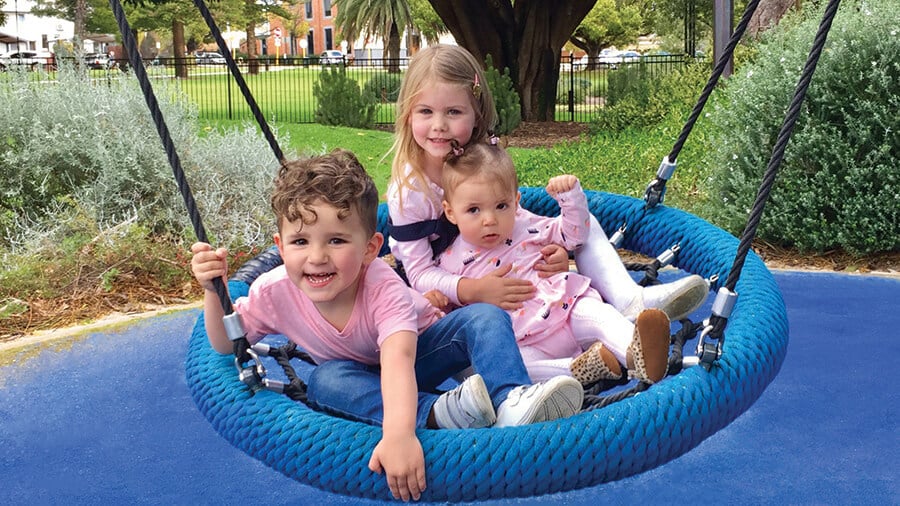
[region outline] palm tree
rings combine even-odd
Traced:
[[[382,37],[385,43],[387,57],[386,66],[389,72],[396,73],[400,71],[399,67],[401,32],[413,23],[408,0],[335,0],[335,5],[337,9],[335,24],[346,39],[351,41],[356,39],[363,33]]]

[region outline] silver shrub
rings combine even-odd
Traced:
[[[138,83],[129,73],[102,80],[92,80],[84,73],[62,68],[56,81],[29,79],[25,74],[11,74],[0,83],[0,173],[4,181],[0,198],[0,247],[18,254],[55,244],[73,234],[95,234],[99,238],[113,238],[129,226],[142,226],[156,234],[166,234],[189,243],[193,238],[192,225]],[[200,137],[195,109],[170,81],[158,80],[152,82],[164,117],[192,189],[207,232],[216,244],[230,247],[268,244],[273,228],[267,198],[277,164],[271,150],[252,125],[222,131],[213,130]]]

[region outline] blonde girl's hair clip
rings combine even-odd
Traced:
[[[479,80],[477,73],[476,75],[475,73],[472,89],[473,94],[476,100],[480,100],[481,98],[482,89]]]

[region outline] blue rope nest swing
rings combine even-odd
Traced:
[[[683,454],[748,410],[776,375],[785,357],[789,330],[784,303],[773,277],[758,255],[749,255],[736,290],[741,294],[727,326],[727,353],[708,371],[702,367],[691,367],[630,398],[562,420],[512,428],[471,430],[418,430],[425,454],[429,485],[421,499],[431,501],[455,501],[532,496],[577,489],[619,479],[651,469]],[[381,435],[380,428],[319,413],[280,394],[264,390],[254,395],[236,377],[233,357],[220,355],[209,347],[201,315],[193,331],[186,364],[187,381],[197,405],[218,432],[233,445],[289,477],[326,491],[352,496],[385,499],[390,494],[383,477],[367,469],[368,458]],[[732,235],[696,217],[673,208],[657,207],[644,215],[640,226],[631,231],[624,245],[629,250],[652,255],[675,243],[682,245],[675,264],[678,268],[704,276],[725,279],[739,242]],[[631,197],[588,191],[589,207],[605,229],[610,229],[641,210],[645,202]],[[553,215],[559,212],[554,201],[541,189],[522,188],[522,205],[537,214]],[[244,281],[229,281],[231,297],[246,295],[249,285]],[[386,232],[386,205],[379,208],[379,230]]]
[[[594,405],[569,418],[520,427],[472,430],[418,430],[425,454],[429,485],[422,498],[427,501],[456,501],[533,496],[577,489],[620,479],[654,468],[691,450],[749,408],[777,374],[786,355],[788,326],[785,306],[772,274],[749,248],[840,0],[830,0],[782,127],[741,240],[695,216],[659,205],[680,150],[760,1],[751,0],[678,140],[642,199],[587,190],[590,209],[606,231],[628,222],[630,228],[621,247],[651,256],[675,243],[681,247],[672,265],[712,280],[712,288],[727,296],[741,296],[719,305],[704,325],[720,346],[727,340],[727,353],[702,342],[702,367],[687,368],[642,391],[638,389],[610,403]],[[390,493],[382,476],[368,471],[367,461],[382,432],[378,427],[329,416],[279,393],[263,390],[254,394],[235,374],[236,359],[215,352],[209,345],[201,315],[194,328],[186,360],[186,378],[196,404],[218,432],[236,447],[289,477],[322,490],[349,496],[386,499]],[[110,0],[128,54],[167,153],[199,240],[209,242],[138,52],[137,44],[118,0]],[[285,159],[227,49],[226,61],[278,160]],[[228,286],[231,297],[245,296],[253,279],[276,264],[260,255]],[[555,216],[560,210],[543,189],[522,188],[522,206],[540,215]],[[203,1],[193,0],[221,48],[228,48]],[[387,235],[387,208],[383,203],[379,209],[379,231]],[[223,283],[216,287],[228,315],[230,308]]]

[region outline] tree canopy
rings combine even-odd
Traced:
[[[392,62],[388,65],[390,70],[399,72],[399,62],[401,42],[401,33],[408,27],[412,26],[412,16],[410,10],[410,2],[406,0],[336,0],[337,14],[335,21],[345,39],[354,40],[362,34],[374,35],[384,39],[386,50],[386,58]]]
[[[586,52],[592,58],[596,58],[602,49],[609,46],[619,46],[635,42],[641,31],[643,20],[637,7],[633,5],[623,5],[617,8],[615,0],[598,0],[595,5],[569,39],[572,44]]]

